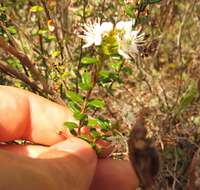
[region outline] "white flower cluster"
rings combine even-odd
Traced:
[[[119,21],[114,27],[113,23],[109,22],[104,22],[102,23],[98,22],[85,24],[83,29],[82,30],[84,34],[79,36],[85,41],[85,45],[82,47],[85,48],[89,47],[93,45],[100,46],[102,43],[104,36],[106,36],[110,34],[116,34],[116,38],[118,45],[118,52],[123,58],[127,59],[131,59],[131,57],[136,57],[134,56],[138,54],[138,47],[142,44],[144,43],[144,33],[140,34],[139,35],[139,31],[135,30],[132,30],[133,22],[131,21]]]

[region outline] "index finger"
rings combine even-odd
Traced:
[[[6,86],[0,86],[0,138],[0,142],[4,142],[19,139],[24,139],[36,143],[46,145],[51,145],[63,140],[62,136],[57,133],[64,130],[64,125],[63,125],[65,121],[75,121],[73,114],[68,108],[57,104],[37,95],[30,92],[24,90]],[[70,135],[69,131],[66,135]]]

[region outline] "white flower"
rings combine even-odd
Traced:
[[[93,44],[97,46],[101,45],[102,41],[102,37],[106,34],[113,30],[113,24],[110,22],[104,22],[100,24],[100,22],[91,23],[91,22],[89,23],[84,25],[84,29],[82,29],[84,33],[84,35],[80,35],[79,37],[81,37],[85,42],[85,46],[84,44],[83,48],[91,47],[89,46],[93,45]]]
[[[120,21],[116,24],[115,28],[118,30],[124,31],[127,35],[128,34],[132,31],[133,21]]]
[[[132,21],[119,21],[114,27],[112,23],[110,22],[105,22],[101,23],[98,21],[93,23],[91,22],[87,24],[85,24],[83,30],[82,28],[83,34],[83,35],[78,36],[81,37],[85,42],[85,43],[82,48],[86,48],[89,47],[93,45],[100,46],[102,43],[104,36],[111,37],[107,39],[113,39],[113,37],[117,40],[118,52],[123,58],[128,59],[134,58],[139,52],[138,47],[144,44],[144,33],[140,34],[140,32],[132,29],[134,23],[132,19]],[[113,40],[110,41],[108,40],[102,45],[108,45],[107,43],[114,43]]]
[[[117,37],[118,45],[118,53],[123,57],[126,59],[130,59],[138,54],[138,47],[143,44],[144,44],[144,33],[140,34],[139,35],[139,31],[132,30],[133,21],[129,21],[123,22],[125,21],[121,21],[117,23],[115,28],[118,30],[119,30]]]

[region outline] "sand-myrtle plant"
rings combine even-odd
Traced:
[[[130,59],[135,58],[135,57],[139,52],[138,47],[142,45],[144,45],[145,39],[144,41],[145,34],[137,30],[133,30],[134,20],[129,20],[131,21],[120,21],[116,23],[116,25],[110,22],[104,22],[100,23],[100,21],[99,21],[92,23],[85,24],[83,30],[82,28],[83,33],[84,34],[79,36],[85,41],[85,46],[84,44],[83,48],[87,48],[93,45],[99,47],[101,52],[98,52],[105,55],[112,56],[117,55],[117,54],[122,56],[122,58],[126,59]]]
[[[100,86],[107,90],[112,90],[112,84],[115,82],[121,83],[123,79],[121,79],[119,73],[122,68],[125,61],[134,61],[137,57],[139,53],[139,47],[145,45],[145,35],[143,32],[133,29],[134,24],[134,20],[124,21],[120,21],[115,24],[111,22],[101,22],[99,18],[98,20],[84,24],[80,30],[80,34],[78,35],[83,42],[82,48],[85,50],[85,56],[82,57],[80,66],[77,72],[79,75],[79,79],[77,83],[78,91],[76,92],[68,91],[67,96],[69,100],[69,106],[73,109],[75,118],[80,122],[77,123],[65,122],[66,127],[75,135],[87,141],[96,149],[98,153],[104,154],[104,151],[112,150],[112,147],[116,144],[114,138],[109,136],[113,136],[114,131],[109,121],[99,118],[97,113],[102,109],[104,109],[105,103],[100,94],[98,98],[92,98],[92,93],[95,92],[95,87]],[[100,147],[103,143],[104,150]],[[105,144],[107,145],[106,150],[105,149]]]

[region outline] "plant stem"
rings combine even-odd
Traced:
[[[90,74],[93,74],[93,81],[92,86],[88,91],[85,97],[81,111],[82,115],[83,114],[86,112],[87,108],[88,101],[92,93],[92,92],[96,85],[98,80],[99,74],[99,73],[101,70],[105,60],[105,56],[102,54],[100,55],[99,64],[94,64],[92,69],[92,73]],[[80,135],[80,131],[82,126],[79,126],[78,131],[78,135]]]

